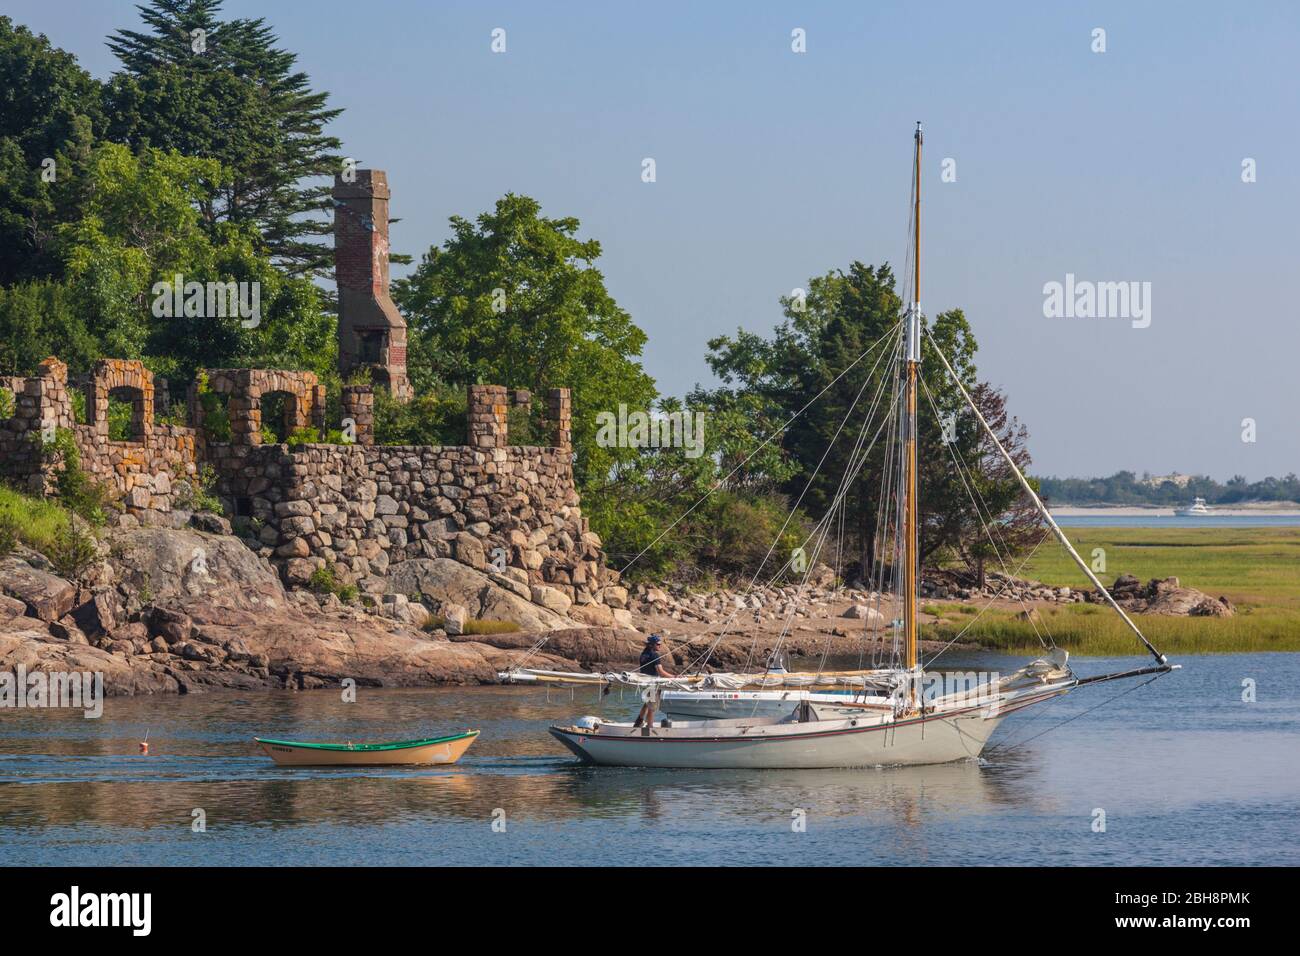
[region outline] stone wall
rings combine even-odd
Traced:
[[[62,462],[60,456],[42,456],[42,444],[53,441],[58,430],[68,429],[74,437],[82,469],[98,482],[108,485],[111,496],[119,500],[127,513],[137,516],[171,510],[177,480],[195,475],[201,443],[195,428],[154,424],[154,387],[152,374],[138,361],[104,359],[94,365],[85,393],[86,424],[75,422],[65,364],[55,358],[48,358],[38,367],[36,375],[25,379],[6,379],[0,384],[14,395],[14,415],[0,424],[0,450],[5,478],[35,494],[50,494]],[[109,439],[109,396],[113,391],[129,394],[132,407],[130,440]]]
[[[386,591],[390,567],[413,558],[450,558],[486,573],[495,583],[552,610],[604,603],[606,588],[617,585],[617,573],[606,567],[600,541],[582,515],[573,480],[569,391],[555,388],[547,395],[544,417],[552,444],[545,447],[509,445],[509,406],[531,407],[529,392],[476,384],[467,390],[468,432],[465,446],[377,446],[373,444],[373,392],[369,386],[349,386],[343,391],[343,417],[352,420],[355,441],[347,444],[262,444],[262,402],[270,393],[285,393],[285,430],[324,426],[324,391],[312,373],[222,368],[206,372],[210,390],[229,396],[230,442],[205,440],[197,386],[189,390],[190,427],[155,424],[153,376],[138,362],[105,359],[95,366],[86,393],[87,424],[75,424],[64,364],[49,358],[32,378],[0,381],[15,392],[15,415],[0,425],[5,475],[36,493],[51,492],[57,463],[41,460],[39,435],[62,427],[73,432],[85,471],[113,487],[128,513],[138,516],[173,510],[177,482],[209,464],[217,479],[216,491],[230,516],[244,520],[289,584],[304,585],[317,568],[330,567],[336,581],[376,594]],[[128,394],[132,402],[132,441],[108,439],[109,393]]]
[[[232,513],[249,519],[266,552],[291,584],[304,584],[317,568],[330,567],[336,580],[372,593],[383,593],[391,566],[418,558],[451,558],[488,574],[498,583],[553,609],[603,603],[605,588],[617,582],[617,573],[606,567],[600,541],[583,518],[573,481],[571,451],[562,447],[509,446],[505,420],[505,388],[473,385],[470,392],[469,446],[377,446],[360,443],[348,445],[261,446],[209,445],[208,455],[217,465],[218,491]],[[567,417],[555,426],[567,433]]]

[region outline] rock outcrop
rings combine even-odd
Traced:
[[[322,687],[351,678],[361,685],[392,686],[490,682],[510,661],[510,648],[490,646],[466,635],[450,641],[440,632],[426,633],[411,622],[429,613],[405,593],[387,595],[371,609],[343,605],[336,597],[286,591],[276,570],[235,538],[191,529],[140,528],[115,531],[108,540],[108,557],[93,590],[78,587],[43,568],[39,555],[7,556],[0,565],[5,594],[0,597],[0,670],[101,671],[109,695],[200,691],[212,687]],[[516,621],[531,632],[509,635],[517,646],[532,646],[540,632],[572,630],[574,623],[449,558],[414,562],[397,584],[440,605],[460,604],[473,617]],[[574,669],[577,662],[552,652],[537,656],[540,666]]]
[[[1124,574],[1119,576],[1109,590],[1112,597],[1127,612],[1173,616],[1196,616],[1227,617],[1235,615],[1235,609],[1227,597],[1215,598],[1195,588],[1182,586],[1178,578],[1151,579],[1144,587],[1136,576]],[[1096,591],[1087,593],[1087,601],[1099,603],[1105,599]]]

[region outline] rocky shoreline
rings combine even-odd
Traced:
[[[566,670],[623,669],[634,665],[646,632],[664,632],[677,667],[695,661],[707,647],[716,667],[760,666],[777,642],[791,657],[864,652],[864,634],[876,634],[881,647],[891,638],[868,590],[834,587],[830,569],[817,568],[802,593],[794,586],[700,593],[641,585],[611,596],[626,608],[565,605],[512,578],[443,558],[412,559],[391,569],[388,591],[363,605],[286,587],[274,567],[210,517],[196,517],[193,528],[120,528],[107,533],[102,560],[81,585],[57,576],[43,555],[21,548],[0,559],[0,671],[102,671],[108,695],[192,693],[212,688],[306,689],[337,685],[346,678],[368,687],[496,683],[496,674],[527,657],[529,666]],[[927,576],[922,596],[934,600],[981,601],[992,598],[1064,603],[1102,600],[1098,594],[990,575],[983,588],[960,575],[939,573]],[[1226,616],[1232,605],[1168,579],[1142,583],[1123,575],[1111,589],[1122,607],[1138,613]],[[475,623],[513,621],[518,629],[486,634]]]

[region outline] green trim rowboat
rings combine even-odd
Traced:
[[[292,766],[362,766],[451,764],[457,762],[478,736],[478,730],[467,730],[462,733],[435,738],[369,744],[297,742],[255,737],[254,741],[279,765]]]

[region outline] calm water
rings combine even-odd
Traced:
[[[0,862],[7,864],[665,864],[742,863],[827,864],[1300,864],[1300,654],[1187,657],[1184,669],[1054,729],[1135,683],[1101,685],[1006,720],[987,760],[943,766],[855,771],[648,771],[581,768],[543,732],[547,721],[587,713],[632,714],[638,703],[616,693],[598,705],[592,693],[516,688],[360,690],[358,703],[344,704],[338,692],[225,693],[175,698],[110,699],[100,721],[58,712],[0,711]],[[479,727],[483,735],[460,764],[448,769],[297,770],[276,768],[248,742],[254,734],[313,739],[401,739],[467,727]],[[1008,670],[1016,662],[992,655],[952,655],[949,667]],[[1133,660],[1083,659],[1080,674],[1137,663]],[[1258,681],[1258,703],[1240,702],[1244,678]],[[1106,810],[1107,833],[1091,832],[1094,808]],[[794,808],[807,810],[806,833],[790,829]],[[207,832],[191,831],[193,809],[206,812]],[[137,743],[148,732],[152,756],[136,756]],[[505,811],[506,832],[492,831],[496,809]]]
[[[1079,515],[1073,516],[1053,515],[1060,527],[1171,528],[1201,528],[1300,527],[1300,515],[1257,515],[1235,516],[1181,517],[1170,515]]]

